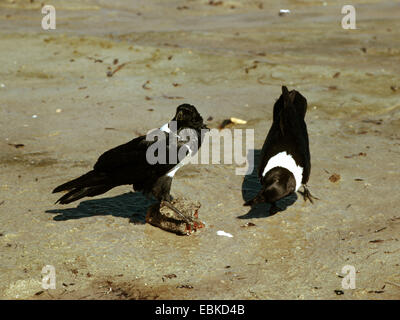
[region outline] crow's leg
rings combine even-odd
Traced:
[[[171,187],[172,179],[171,177],[164,175],[157,180],[152,189],[152,192],[156,199],[160,201],[164,201],[163,204],[164,204],[180,216],[187,222],[189,223],[193,220],[186,216],[171,203],[172,199],[170,192]]]
[[[311,195],[310,191],[309,191],[307,186],[305,184],[303,185],[304,191],[302,192],[300,192],[303,196],[304,201],[307,201],[307,198],[313,205],[313,198],[314,200],[318,200],[320,199],[316,197],[312,195]]]
[[[157,200],[161,201],[163,200],[171,202],[172,198],[170,192],[172,182],[172,178],[165,175],[161,177],[157,179],[157,180],[154,184],[151,189],[151,192]]]

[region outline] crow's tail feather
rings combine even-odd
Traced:
[[[97,172],[93,170],[78,178],[65,183],[57,187],[53,191],[53,193],[64,191],[69,191],[65,195],[60,198],[56,203],[65,204],[75,201],[87,196],[92,197],[106,192],[116,186],[110,182],[105,173]]]
[[[73,189],[59,199],[58,199],[56,203],[65,204],[67,204],[80,199],[84,197],[92,197],[106,192],[114,187],[114,185],[98,185],[96,186],[92,186],[80,188],[79,187],[74,189]]]
[[[292,104],[295,108],[298,115],[304,119],[307,109],[307,102],[306,98],[297,91],[293,90],[289,92],[286,86],[282,86],[283,107],[284,106],[285,107]]]
[[[105,175],[105,174],[100,173],[93,170],[92,170],[78,178],[65,183],[57,187],[53,190],[53,193],[55,193],[63,191],[69,191],[76,188],[83,189],[81,188],[96,186],[105,184],[105,183],[107,179]]]

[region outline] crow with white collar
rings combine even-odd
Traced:
[[[141,136],[134,139],[129,142],[107,151],[100,156],[92,170],[78,178],[63,184],[54,189],[53,193],[68,191],[55,203],[67,204],[85,197],[93,197],[104,193],[115,187],[122,185],[133,185],[134,191],[140,191],[147,196],[153,195],[159,202],[165,201],[170,204],[168,206],[179,214],[182,214],[169,203],[172,199],[170,193],[172,179],[177,170],[184,164],[184,159],[179,159],[175,162],[171,163],[168,162],[170,152],[180,152],[181,148],[185,148],[182,153],[188,157],[193,151],[182,141],[178,140],[175,146],[170,145],[169,134],[179,138],[179,133],[185,129],[189,129],[197,135],[197,148],[200,148],[203,137],[205,133],[208,129],[203,122],[203,119],[195,107],[189,104],[183,104],[177,107],[176,113],[171,122],[174,121],[174,126],[166,124],[159,129],[164,132],[163,139],[165,139],[166,151],[166,163],[158,163],[150,164],[147,158],[147,150],[155,141],[150,141],[146,140],[146,136]]]
[[[307,108],[307,99],[295,90],[289,92],[286,86],[282,86],[282,94],[276,102],[273,109],[273,122],[262,148],[261,155],[261,161],[258,168],[258,176],[263,187],[253,199],[247,201],[244,205],[250,206],[263,202],[271,204],[271,213],[276,213],[276,202],[288,195],[299,190],[302,185],[304,189],[303,195],[305,202],[308,198],[313,204],[313,198],[306,185],[309,179],[311,167],[308,134],[306,124],[304,120]]]

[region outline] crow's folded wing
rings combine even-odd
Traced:
[[[116,147],[107,151],[101,155],[94,166],[94,169],[97,171],[109,172],[119,168],[124,167],[128,165],[135,166],[145,165],[147,161],[146,160],[146,152],[147,148],[151,143],[151,141],[146,141],[145,136],[141,136],[130,141],[122,145]]]
[[[149,147],[157,141],[150,141],[146,140],[146,136],[142,136],[134,139],[127,143],[116,147],[107,151],[100,156],[94,167],[94,170],[109,173],[114,173],[124,171],[129,175],[136,173],[142,176],[147,169],[160,176],[166,173],[176,166],[176,162],[169,163],[169,153],[180,149],[185,144],[182,142],[177,142],[177,149],[169,145],[168,140],[169,136],[167,132],[164,137],[159,141],[166,144],[160,143],[160,146],[165,146],[165,151],[159,149],[160,152],[166,152],[165,158],[167,163],[158,163],[152,164],[148,162],[146,153]]]

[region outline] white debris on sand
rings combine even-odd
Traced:
[[[292,12],[288,9],[280,9],[279,13],[279,17],[280,16],[286,15],[291,13]]]
[[[217,230],[217,235],[222,236],[224,236],[232,238],[233,236],[233,235],[224,231],[220,230],[218,232]]]

